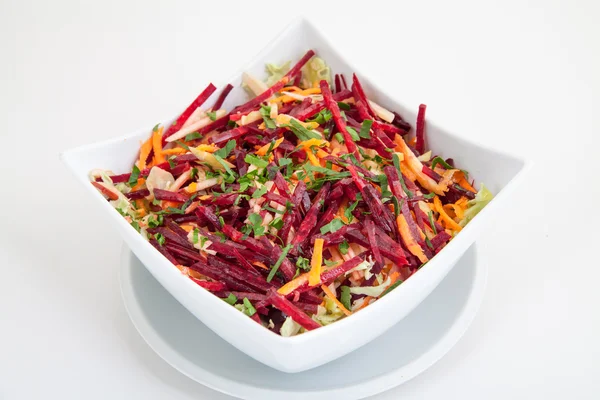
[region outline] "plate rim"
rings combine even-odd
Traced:
[[[431,367],[447,354],[460,340],[472,323],[482,303],[487,285],[488,269],[478,256],[477,244],[473,243],[464,254],[470,251],[475,251],[476,267],[468,298],[450,326],[438,341],[426,351],[410,362],[368,380],[368,385],[363,381],[349,385],[316,391],[312,390],[290,391],[261,387],[225,378],[193,363],[172,349],[169,342],[155,331],[145,316],[132,288],[131,281],[125,272],[131,269],[131,256],[136,256],[123,242],[120,258],[120,267],[118,273],[119,285],[122,299],[129,318],[139,335],[153,351],[169,365],[192,380],[215,391],[241,399],[265,399],[265,396],[278,396],[285,395],[288,400],[304,399],[308,396],[317,399],[330,399],[332,395],[343,396],[359,395],[354,399],[360,399],[382,393],[407,382],[416,377]]]

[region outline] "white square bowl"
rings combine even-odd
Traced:
[[[299,372],[316,367],[349,353],[379,336],[407,315],[435,288],[474,241],[481,230],[490,223],[490,218],[501,203],[507,202],[510,193],[522,177],[528,165],[524,161],[465,141],[428,122],[427,133],[429,148],[443,157],[453,157],[458,167],[467,169],[479,182],[483,182],[497,195],[492,202],[475,218],[437,255],[424,267],[390,294],[348,318],[295,337],[282,337],[261,326],[186,277],[130,226],[89,182],[88,173],[95,168],[110,169],[117,174],[129,172],[138,154],[140,141],[147,138],[150,129],[145,128],[123,137],[66,151],[61,154],[62,159],[95,200],[98,207],[104,211],[126,243],[154,277],[188,310],[217,334],[240,350],[264,364],[284,372]],[[387,108],[398,112],[409,121],[416,121],[416,110],[407,108],[368,82],[368,76],[353,69],[316,29],[305,20],[297,20],[282,32],[242,70],[229,80],[235,87],[226,100],[223,108],[230,109],[246,100],[246,93],[240,88],[242,71],[247,71],[260,78],[265,76],[264,63],[297,60],[309,49],[313,49],[328,63],[334,73],[342,73],[349,77],[355,71],[360,77],[368,97]],[[220,91],[216,91],[206,103],[214,102]],[[163,122],[167,127],[173,120]]]

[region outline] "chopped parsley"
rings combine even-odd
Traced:
[[[128,181],[129,186],[134,186],[136,185],[141,171],[140,170],[136,165],[134,165]]]
[[[187,142],[188,141],[196,140],[197,139],[201,139],[203,136],[198,132],[194,132],[185,136],[184,140]]]
[[[217,112],[211,111],[210,112],[206,112],[206,114],[209,118],[212,121],[216,121],[217,118],[216,113]]]
[[[245,162],[249,164],[254,165],[259,168],[263,168],[267,167],[269,163],[265,160],[259,157],[252,154],[247,154],[244,159]]]
[[[267,278],[267,282],[271,282],[271,281],[275,275],[283,261],[287,256],[287,255],[291,248],[291,244],[288,244],[287,246],[282,249],[282,252],[276,263],[272,266],[270,273],[269,273]]]
[[[347,310],[351,310],[351,296],[350,289],[349,287],[344,285],[345,286],[341,286],[341,289],[340,302]]]
[[[271,107],[269,106],[261,106],[260,111],[260,113],[267,129],[275,129],[278,127],[270,116],[271,111]]]
[[[238,300],[236,296],[232,293],[230,293],[228,297],[223,299],[225,302],[231,305],[234,305]]]
[[[160,233],[156,233],[154,236],[154,237],[161,246],[164,245],[164,244],[166,240],[164,236]]]
[[[338,248],[340,252],[342,255],[346,255],[348,252],[349,247],[349,243],[347,241],[343,241],[343,242],[339,244]]]
[[[331,222],[323,226],[322,226],[320,230],[321,234],[325,234],[329,232],[333,233],[334,232],[340,229],[344,224],[342,220],[338,218],[334,218]]]

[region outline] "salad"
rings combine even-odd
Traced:
[[[296,64],[266,65],[266,82],[244,73],[242,87],[250,94],[250,100],[228,111],[222,105],[234,86],[225,86],[213,104],[204,104],[217,89],[211,83],[170,126],[156,125],[143,143],[130,173],[120,174],[98,169],[90,172],[91,183],[132,226],[187,277],[271,331],[288,337],[327,325],[359,311],[389,293],[422,268],[491,200],[492,195],[482,184],[477,191],[467,172],[455,167],[453,160],[437,156],[425,147],[425,105],[420,106],[414,129],[402,116],[368,99],[357,76],[333,75],[326,63],[310,50]]]

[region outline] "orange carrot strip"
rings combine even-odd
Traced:
[[[438,196],[434,196],[434,205],[436,209],[436,210],[440,215],[440,217],[445,223],[448,227],[456,231],[458,231],[462,230],[462,227],[455,222],[450,216],[448,216],[444,209]]]
[[[154,154],[154,163],[155,165],[166,161],[164,154],[162,152],[162,127],[157,130],[153,132],[152,141],[153,148]]]
[[[411,235],[410,229],[406,220],[402,214],[399,214],[396,220],[399,232],[401,236],[409,251],[419,259],[423,263],[429,260],[428,259],[420,245],[416,242],[415,238]]]
[[[152,140],[153,136],[152,134],[141,146],[140,148],[140,152],[138,166],[139,169],[142,170],[146,168],[146,162],[149,155],[152,149],[153,144]]]
[[[269,270],[269,268],[263,263],[259,261],[256,261],[251,264],[253,265],[266,270]]]
[[[346,309],[343,304],[339,301],[326,285],[321,285],[321,288],[325,294],[329,297],[346,316],[348,316],[352,315],[352,312]]]
[[[311,261],[311,269],[309,273],[309,286],[315,286],[321,283],[321,274],[322,258],[322,254],[324,239],[318,237],[315,241],[313,253]]]
[[[178,155],[188,153],[186,152],[188,151],[183,148],[178,147],[176,148],[166,149],[162,150],[163,155]]]

